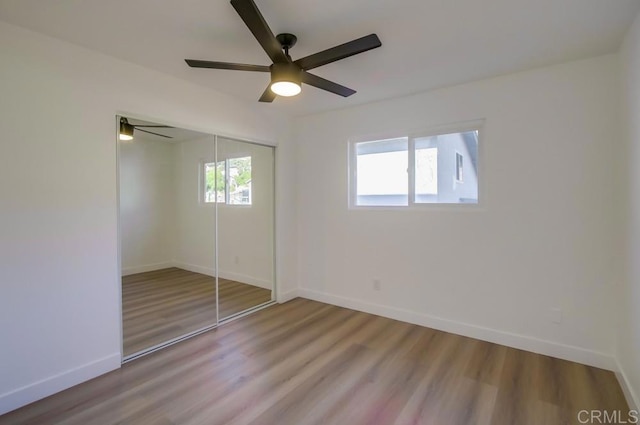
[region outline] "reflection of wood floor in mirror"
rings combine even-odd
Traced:
[[[213,277],[176,268],[168,268],[160,270],[124,276],[122,280],[124,355],[129,355],[215,323],[216,318],[215,295],[215,281]],[[271,297],[271,291],[251,285],[225,279],[219,279],[220,293],[220,319],[269,301]]]

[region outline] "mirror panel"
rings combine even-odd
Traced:
[[[214,136],[182,129],[152,126],[163,125],[128,118],[129,125],[133,125],[133,140],[119,140],[119,178],[123,332],[123,352],[125,359],[217,324],[217,310],[215,276],[215,206],[203,207],[199,197],[201,182],[200,165],[206,157],[213,160],[215,152]]]
[[[215,167],[220,181],[217,196],[218,222],[217,230],[218,242],[218,277],[220,321],[276,299],[274,289],[274,148],[217,136],[217,163]]]
[[[274,148],[125,117],[117,117],[121,134],[126,130],[127,140],[118,140],[120,216],[120,254],[122,273],[123,354],[126,361],[214,327],[222,320],[229,319],[275,301],[274,196]]]

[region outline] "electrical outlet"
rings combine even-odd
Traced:
[[[372,281],[372,286],[375,291],[380,291],[381,289],[381,280],[377,278],[374,278]]]

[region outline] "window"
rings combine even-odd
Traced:
[[[232,158],[216,163],[204,163],[204,203],[210,203],[217,202],[232,205],[252,205],[252,177],[251,156],[246,157]]]
[[[358,142],[352,144],[352,149],[350,198],[352,206],[405,206],[421,204],[478,204],[478,145],[479,131],[477,126],[468,130],[453,132],[443,132],[430,135]]]

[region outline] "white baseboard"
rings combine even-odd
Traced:
[[[401,321],[473,338],[527,351],[576,362],[608,370],[616,370],[615,358],[606,354],[582,348],[498,330],[450,320],[403,309],[375,304],[302,288],[298,292],[299,296],[305,298],[338,306],[381,316]]]
[[[278,295],[277,300],[278,303],[284,303],[296,298],[299,296],[298,292],[297,288]]]
[[[228,272],[221,270],[219,274],[219,278],[227,279],[251,285],[259,287],[265,289],[271,290],[273,286],[270,281],[257,278],[250,276],[232,272]]]
[[[173,261],[172,266],[178,268],[196,273],[198,273],[213,277],[215,277],[215,269],[211,268],[182,262],[178,261]]]
[[[4,414],[36,401],[44,398],[71,387],[94,378],[121,367],[121,353],[116,353],[106,357],[44,379],[0,395],[0,415]]]
[[[219,274],[220,278],[231,280],[270,290],[272,289],[272,285],[270,281],[238,273],[221,270]],[[207,267],[174,261],[171,266],[186,270],[210,276],[215,277],[215,269]]]
[[[133,274],[141,273],[158,270],[174,267],[174,263],[170,261],[166,262],[151,264],[129,267],[122,269],[122,276],[125,276]]]
[[[175,267],[189,271],[215,277],[215,269],[208,267],[185,263],[173,260],[175,261],[152,264],[130,267],[122,269],[122,275],[124,276]],[[272,289],[272,285],[270,281],[238,273],[230,272],[221,270],[219,276],[220,278],[232,280],[266,289]]]
[[[624,370],[618,359],[616,359],[616,363],[617,367],[616,376],[629,406],[629,409],[633,410],[640,411],[640,400],[634,390],[630,383]]]

